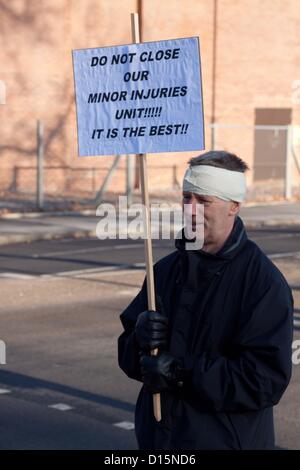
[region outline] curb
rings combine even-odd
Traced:
[[[299,220],[298,220],[294,218],[287,219],[277,218],[279,219],[274,218],[274,219],[267,220],[247,221],[244,218],[243,221],[246,228],[246,229],[250,230],[262,228],[266,227],[278,227],[282,226],[283,227],[300,226],[300,217]]]
[[[31,219],[49,217],[73,216],[80,215],[92,216],[96,216],[97,205],[94,209],[71,210],[61,211],[52,211],[30,212],[10,212],[0,215],[0,220],[3,219],[5,220],[10,219],[29,218]],[[257,202],[246,202],[241,206],[246,208],[259,207],[270,206],[285,205],[289,205],[297,203],[300,205],[300,201],[296,200],[288,201],[283,200],[281,201]],[[172,206],[180,204],[180,200],[177,202],[173,202],[161,201],[162,205],[167,202],[171,207]],[[160,204],[157,202],[152,202],[155,204]]]
[[[57,239],[57,240],[65,238],[81,238],[85,237],[90,238],[94,238],[96,235],[95,231],[87,230],[67,230],[63,232],[49,233],[24,234],[12,235],[0,235],[0,246],[2,245],[22,243],[30,243],[35,241],[48,240],[53,240]]]
[[[49,217],[76,216],[82,216],[80,215],[89,216],[95,216],[96,214],[96,210],[92,210],[88,209],[87,210],[77,211],[61,211],[39,212],[17,213],[12,213],[14,212],[3,214],[0,217],[0,221],[1,219],[5,220],[18,219],[24,218],[29,219],[44,218]]]

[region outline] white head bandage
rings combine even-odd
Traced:
[[[201,195],[206,195],[215,196],[226,201],[235,201],[240,202],[245,199],[246,187],[246,179],[244,173],[206,165],[195,165],[188,168],[185,174],[183,182],[183,191],[192,192]]]

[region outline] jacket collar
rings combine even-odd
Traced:
[[[190,250],[189,252],[205,258],[215,259],[222,260],[229,260],[235,257],[237,253],[241,251],[248,239],[247,234],[242,220],[238,215],[235,220],[233,228],[222,248],[215,254],[208,253],[202,250]],[[180,252],[184,252],[188,253],[185,248],[186,242],[191,242],[191,240],[187,240],[184,236],[184,228],[181,231],[181,238],[177,238],[175,241],[175,246]]]
[[[232,230],[222,248],[215,254],[208,253],[202,250],[185,250],[185,241],[191,241],[184,238],[184,231],[182,228],[182,238],[175,241],[175,245],[181,254],[179,267],[178,278],[184,283],[187,288],[197,291],[201,280],[211,280],[215,275],[220,275],[224,267],[228,263],[241,251],[248,239],[244,225],[241,219],[237,216]]]

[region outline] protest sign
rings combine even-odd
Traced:
[[[73,50],[73,59],[77,113],[79,156],[123,154],[133,154],[200,150],[204,148],[204,134],[199,41],[197,37],[91,49]]]
[[[150,222],[150,209],[147,176],[146,153],[190,151],[204,149],[204,124],[199,42],[197,37],[144,43],[140,43],[138,13],[131,14],[132,26],[133,44],[100,48],[83,49],[73,51],[73,60],[77,114],[78,140],[78,156],[86,156],[132,154],[139,154],[142,199],[145,210],[144,224],[145,228],[145,248],[148,310],[156,310],[155,297],[153,263]],[[157,421],[161,421],[161,409],[160,394],[156,392],[153,396],[154,414]],[[159,351],[155,349],[150,353],[156,355]]]

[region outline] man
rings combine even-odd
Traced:
[[[155,284],[158,312],[147,312],[147,294],[145,281],[139,294],[120,316],[125,331],[119,337],[119,365],[130,378],[144,382],[136,404],[135,426],[139,448],[145,450],[192,449],[272,449],[274,445],[273,406],[278,403],[289,382],[291,374],[293,299],[291,291],[282,274],[254,242],[248,239],[242,220],[238,215],[241,203],[245,196],[245,172],[249,167],[238,157],[228,152],[214,151],[192,159],[183,181],[183,203],[192,205],[193,226],[197,227],[195,216],[197,203],[204,205],[204,244],[200,250],[187,250],[184,236],[176,241],[177,250],[159,261],[154,267]],[[153,412],[153,393],[161,393],[162,421],[156,422]],[[159,348],[159,356],[150,356],[150,350]]]

